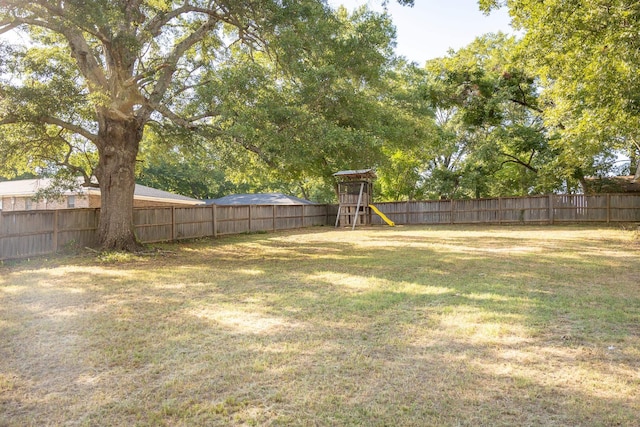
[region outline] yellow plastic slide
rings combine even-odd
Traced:
[[[392,227],[396,224],[392,221],[376,207],[374,205],[370,204],[369,207],[378,215],[390,226]]]

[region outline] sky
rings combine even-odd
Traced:
[[[415,7],[399,6],[395,0],[389,0],[388,10],[391,15],[397,31],[397,42],[396,53],[422,66],[427,60],[445,56],[450,49],[456,50],[469,44],[477,37],[487,33],[502,31],[506,33],[515,34],[509,25],[510,20],[506,9],[495,11],[488,16],[479,11],[477,0],[415,0]],[[362,5],[367,5],[374,10],[382,10],[381,4],[383,0],[329,0],[329,4],[333,7],[344,5],[347,9],[351,10]]]

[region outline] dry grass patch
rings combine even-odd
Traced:
[[[167,245],[155,256],[114,255],[42,260],[0,267],[0,425],[562,425],[634,425],[640,412],[640,278],[637,266],[640,251],[637,234],[626,230],[586,227],[457,227],[453,228],[397,227],[350,231],[322,229]]]

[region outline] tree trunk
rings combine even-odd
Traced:
[[[108,118],[102,118],[100,129],[100,143],[98,144],[99,156],[98,166],[95,171],[101,193],[100,221],[98,227],[98,244],[102,249],[111,250],[136,251],[140,246],[135,235],[133,220],[133,204],[135,185],[135,165],[143,126],[136,119]]]

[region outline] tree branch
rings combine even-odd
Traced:
[[[0,24],[0,35],[8,32],[20,26],[20,24],[15,22],[16,21],[1,21]]]
[[[48,29],[52,31],[60,33],[60,29],[61,27],[50,22],[42,21],[38,19],[32,18],[15,18],[10,21],[1,22],[0,26],[3,26],[2,30],[0,34],[23,25],[28,25]],[[5,28],[9,28],[6,31]]]
[[[534,106],[530,104],[525,101],[522,101],[518,99],[514,98],[509,98],[510,101],[522,106],[526,108],[528,108],[539,113],[543,113],[544,112],[541,108]]]
[[[510,160],[506,160],[501,163],[501,168],[504,164],[509,163],[514,163],[520,165],[533,172],[537,174],[538,173],[538,169],[525,162],[524,162],[517,157],[509,154],[507,153],[501,152],[498,154],[500,154],[506,157],[510,158]],[[533,153],[531,157],[532,159],[533,155]]]
[[[74,149],[73,145],[69,142],[62,136],[60,131],[58,138],[64,141],[68,148],[67,152],[65,155],[64,160],[60,161],[55,161],[56,165],[63,166],[68,169],[82,176],[84,181],[84,185],[88,187],[91,186],[99,186],[96,184],[91,183],[91,178],[90,174],[87,174],[84,168],[75,165],[71,163],[71,157],[74,153]]]
[[[54,117],[48,116],[44,116],[42,117],[36,117],[28,122],[31,123],[52,124],[79,135],[94,143],[98,136],[81,127]],[[0,120],[0,126],[4,125],[26,123],[24,120],[20,120],[18,117],[9,115]]]
[[[216,116],[219,114],[212,112],[207,112],[194,116],[185,118],[174,112],[165,105],[161,103],[156,103],[148,102],[147,105],[150,110],[156,111],[166,118],[172,121],[174,124],[182,126],[188,129],[193,129],[197,126],[194,123],[200,120]]]
[[[170,11],[166,13],[160,12],[156,15],[144,26],[143,31],[139,34],[143,35],[147,33],[153,38],[157,37],[160,33],[162,29],[168,22],[177,17],[183,14],[188,13],[194,11],[194,8],[190,4],[186,4],[178,8]],[[144,40],[138,40],[141,42]]]
[[[192,33],[176,45],[173,50],[169,55],[162,69],[161,74],[155,86],[153,91],[149,97],[147,105],[158,105],[163,97],[171,82],[179,61],[187,50],[200,41],[218,24],[218,19],[210,18]],[[151,113],[148,109],[144,114],[149,114]]]
[[[81,33],[70,28],[64,28],[61,33],[67,40],[72,51],[72,55],[76,61],[79,69],[89,84],[89,88],[93,93],[102,90],[107,91],[109,87],[108,80],[94,55],[92,54],[89,46]]]
[[[273,168],[277,167],[276,162],[269,158],[260,147],[250,143],[241,138],[237,137],[233,137],[233,141],[237,143],[244,148],[251,152],[258,155],[267,165]]]
[[[47,116],[40,119],[41,122],[58,126],[81,136],[90,141],[95,143],[97,139],[97,135],[94,134],[81,127],[54,117]]]
[[[95,32],[85,26],[71,20],[71,26],[64,22],[69,21],[64,9],[55,6],[49,2],[38,1],[30,3],[20,1],[11,3],[7,6],[13,6],[16,12],[26,12],[26,16],[15,16],[11,19],[3,21],[0,25],[0,34],[21,25],[27,25],[47,29],[63,36],[67,41],[71,49],[72,56],[76,61],[79,69],[89,84],[90,90],[95,91],[107,88],[107,80],[82,33],[84,31],[95,36],[104,42],[104,35]],[[41,11],[32,7],[41,8]]]

